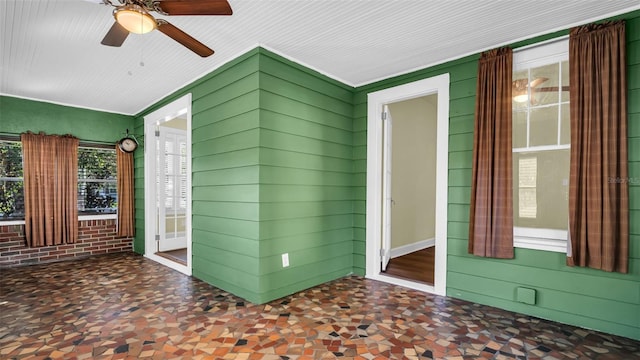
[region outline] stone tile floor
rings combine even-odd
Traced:
[[[560,324],[450,298],[436,296],[353,276],[330,282],[263,305],[256,305],[195,279],[176,272],[137,255],[128,253],[102,256],[84,260],[1,270],[0,289],[0,359],[275,359],[540,359],[640,359],[640,342]]]

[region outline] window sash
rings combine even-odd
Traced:
[[[514,51],[513,66],[514,72],[527,70],[529,74],[532,69],[550,64],[568,61],[568,39],[561,39],[550,43]],[[556,252],[566,253],[567,249],[568,230],[522,227],[514,227],[514,247]],[[527,147],[512,148],[512,153],[532,153],[556,150],[563,150],[570,149],[570,144],[560,144],[560,133],[558,129],[558,143],[550,145],[529,146],[529,131],[527,127]],[[561,100],[560,95],[557,103],[534,106],[529,105],[524,109],[514,109],[514,113],[519,112],[526,112],[529,120],[531,110],[537,108],[557,106],[560,112],[562,106],[569,103]],[[558,126],[560,126],[560,114],[558,114]],[[514,189],[518,186],[514,180]],[[559,71],[563,70],[560,65]]]

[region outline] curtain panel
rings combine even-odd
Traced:
[[[129,237],[134,236],[135,232],[134,215],[134,177],[133,154],[123,152],[116,144],[117,178],[117,191],[118,195],[117,216],[117,236],[122,237]]]
[[[624,273],[628,273],[629,234],[628,210],[627,126],[625,23],[620,21],[578,27],[571,30],[569,40],[570,84],[571,158],[569,193],[569,232],[568,265],[586,267]]]
[[[511,48],[501,48],[484,52],[479,61],[476,98],[472,172],[472,180],[468,252],[478,256],[498,258],[514,258],[513,235],[512,139],[512,88],[513,54]]]
[[[78,237],[77,183],[78,171],[78,139],[70,135],[46,135],[42,132],[38,134],[28,132],[21,134],[23,153],[24,197],[25,205],[25,234],[28,247],[35,247],[57,245],[76,242]]]

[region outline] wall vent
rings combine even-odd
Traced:
[[[522,287],[518,287],[517,289],[516,287],[516,301],[521,302],[526,304],[535,305],[536,303],[536,290],[534,289],[526,288]]]

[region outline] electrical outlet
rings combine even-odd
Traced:
[[[282,253],[282,266],[284,267],[288,267],[289,265],[289,257],[288,253],[284,253],[283,255]]]

